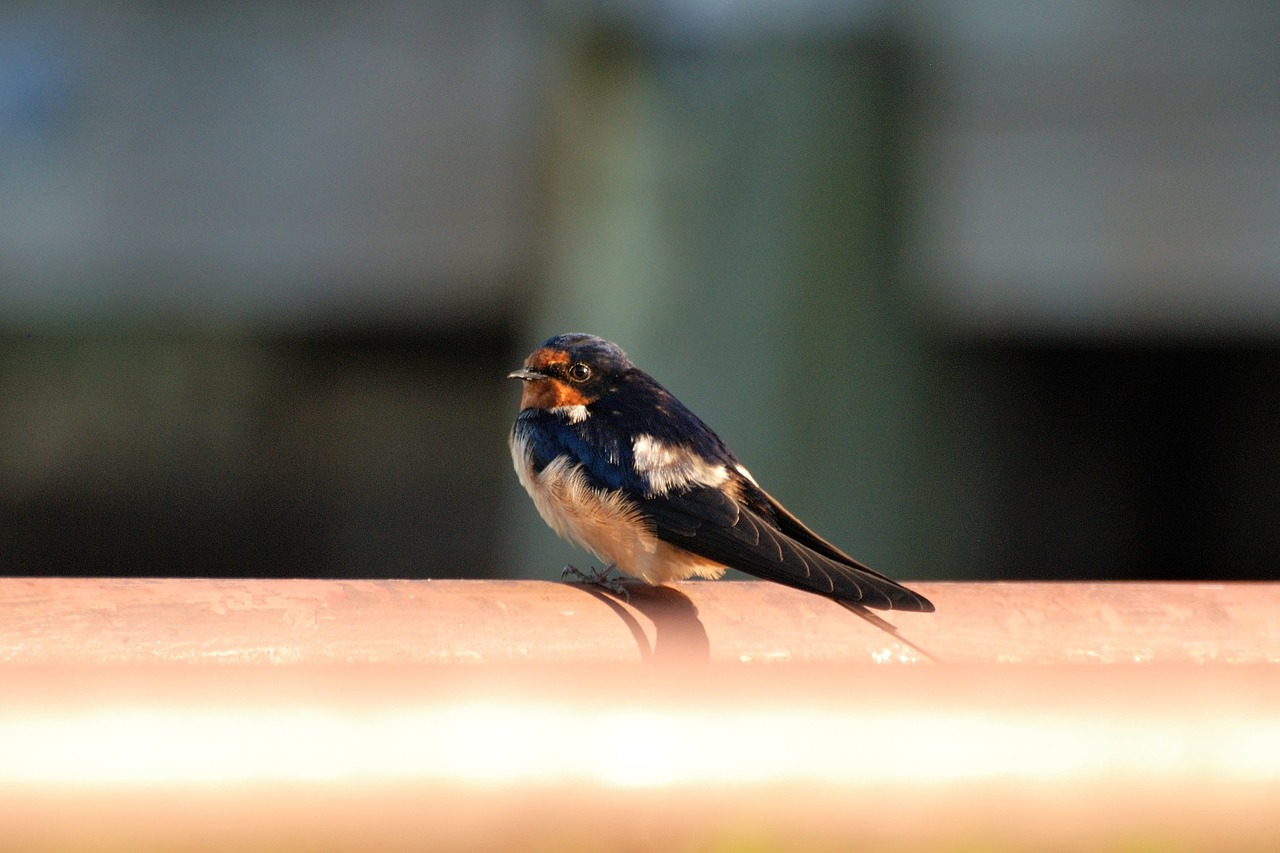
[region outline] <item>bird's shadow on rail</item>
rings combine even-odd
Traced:
[[[670,587],[627,583],[622,586],[623,598],[602,586],[590,584],[569,584],[606,604],[628,628],[637,644],[642,662],[710,662],[710,641],[693,602],[679,590]],[[897,627],[857,603],[836,602],[841,606],[927,659],[936,663],[940,662],[938,657],[901,635]],[[654,629],[652,645],[644,627],[623,604],[623,600],[653,623]]]
[[[603,587],[589,584],[569,584],[606,604],[628,628],[637,644],[642,662],[710,662],[710,641],[695,605],[686,595],[674,588],[644,584],[624,584],[625,597],[621,598]],[[624,604],[628,605],[651,621],[653,628],[652,644],[644,627]]]

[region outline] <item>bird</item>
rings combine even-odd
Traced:
[[[522,381],[520,408],[508,440],[518,479],[551,530],[608,563],[603,573],[588,576],[569,566],[564,571],[600,583],[612,570],[654,585],[693,578],[716,579],[728,568],[825,597],[850,607],[922,612],[936,609],[928,599],[862,564],[816,534],[761,487],[722,439],[669,391],[633,363],[617,344],[591,334],[567,333],[547,339],[508,377]]]

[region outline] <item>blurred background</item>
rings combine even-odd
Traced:
[[[828,538],[895,578],[1277,578],[1280,568],[1280,6],[1250,2],[872,2],[712,0],[606,2],[280,3],[8,3],[0,11],[0,566],[3,574],[381,577],[556,577],[565,562],[592,563],[543,527],[515,481],[505,441],[520,390],[503,376],[546,336],[588,330],[614,340],[721,433],[765,487]]]

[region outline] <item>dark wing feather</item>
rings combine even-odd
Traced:
[[[934,606],[926,599],[856,561],[816,535],[767,494],[759,492],[766,503],[761,512],[734,499],[732,495],[718,488],[699,487],[639,500],[639,509],[652,521],[659,539],[712,561],[743,571],[747,574],[839,600],[878,609],[932,612]],[[776,517],[776,523],[763,513],[771,511]]]

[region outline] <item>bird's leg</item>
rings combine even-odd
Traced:
[[[610,563],[602,569],[593,568],[588,572],[583,572],[572,565],[566,565],[561,574],[562,579],[570,579],[582,583],[600,587],[618,597],[630,601],[630,596],[620,576],[616,578],[610,576],[616,569],[616,564]]]

